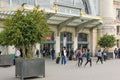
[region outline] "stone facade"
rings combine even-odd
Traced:
[[[117,40],[117,45],[114,47],[120,47],[120,38],[117,32],[117,26],[119,26],[120,28],[120,24],[119,20],[116,20],[116,9],[120,9],[120,5],[119,7],[120,1],[118,0],[86,0],[86,1],[88,5],[87,7],[89,7],[89,11],[90,11],[89,15],[96,16],[101,16],[102,20],[103,20],[103,24],[101,25],[95,26],[97,27],[93,29],[85,28],[80,29],[76,34],[76,28],[74,27],[63,26],[59,31],[57,27],[58,26],[52,25],[50,25],[50,28],[53,33],[54,31],[54,38],[55,44],[53,46],[56,52],[57,55],[60,51],[61,49],[60,45],[61,47],[61,37],[60,39],[61,32],[68,32],[72,33],[72,39],[73,43],[71,47],[75,50],[79,47],[81,46],[78,46],[78,35],[79,33],[83,33],[87,34],[87,39],[88,45],[87,43],[87,48],[89,48],[93,54],[94,56],[98,48],[97,42],[100,37],[107,33],[107,34],[114,35],[115,35],[115,36]],[[9,48],[9,53],[13,53],[13,48]],[[38,49],[42,48],[41,50],[43,49],[43,45],[41,48],[37,43],[37,47]],[[0,21],[0,27],[4,26],[2,25],[2,21]],[[85,44],[83,41],[82,44]],[[110,49],[112,50],[115,48]],[[87,19],[89,19],[88,17]],[[84,26],[86,26],[85,24]]]

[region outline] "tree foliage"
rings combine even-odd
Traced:
[[[32,10],[27,11],[21,10],[17,10],[16,13],[12,16],[10,16],[5,20],[4,25],[4,29],[0,34],[1,38],[0,39],[0,44],[3,45],[14,45],[18,47],[21,47],[22,49],[27,49],[25,48],[31,49],[32,46],[37,43],[43,43],[41,42],[45,41],[45,36],[47,36],[50,32],[50,30],[48,26],[46,17],[47,17],[46,13],[42,10],[41,9],[40,11],[38,6],[36,7]],[[24,51],[26,50],[22,50]],[[30,51],[29,53],[31,53]]]
[[[116,45],[115,43],[116,41],[115,37],[113,35],[109,35],[105,34],[103,37],[102,36],[98,42],[98,45],[104,48],[110,48]]]

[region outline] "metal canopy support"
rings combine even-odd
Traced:
[[[78,17],[73,17],[75,16],[71,17],[68,19],[64,21],[59,24],[58,23],[57,30],[58,31],[57,35],[59,35],[59,32],[63,27],[71,22],[77,18]]]
[[[55,15],[54,13],[48,13],[47,15],[47,19],[48,19]]]
[[[91,30],[103,24],[101,23],[100,23],[96,25],[89,29]]]
[[[76,27],[76,31],[77,33],[87,25],[90,25],[88,24],[92,23],[96,21],[96,19],[92,19],[94,20],[90,20],[81,24]]]

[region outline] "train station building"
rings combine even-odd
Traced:
[[[3,28],[3,22],[8,15],[13,15],[17,9],[22,7],[21,5],[24,3],[26,3],[26,5],[24,7],[27,10],[31,10],[36,5],[40,5],[40,9],[44,9],[47,13],[48,14],[48,18],[47,21],[52,32],[50,35],[46,36],[47,41],[43,42],[45,43],[41,45],[38,45],[38,47],[42,53],[43,48],[44,49],[50,51],[52,47],[53,48],[54,48],[56,52],[56,54],[60,52],[61,48],[65,45],[68,51],[69,51],[72,49],[76,50],[76,49],[80,47],[85,48],[89,48],[94,56],[95,54],[95,52],[99,46],[97,44],[98,41],[101,36],[107,33],[108,34],[113,35],[116,37],[116,41],[117,45],[114,47],[120,47],[120,22],[119,24],[120,18],[120,0],[44,0],[46,1],[42,0],[0,0],[0,30],[4,29]],[[11,50],[13,48],[9,47],[9,48],[9,52],[12,53]]]

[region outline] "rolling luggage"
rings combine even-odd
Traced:
[[[60,61],[60,57],[57,57],[56,62],[58,65]]]

